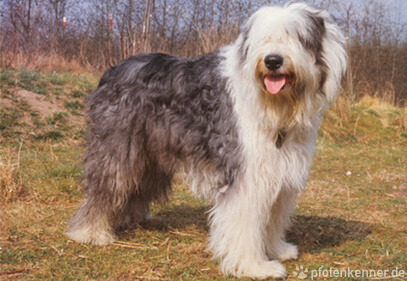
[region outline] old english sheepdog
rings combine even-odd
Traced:
[[[208,197],[214,203],[209,215],[210,230],[208,245],[224,274],[260,278],[270,277],[284,278],[287,272],[280,261],[298,258],[297,247],[285,241],[285,232],[289,226],[297,194],[304,190],[315,148],[317,129],[326,108],[334,100],[346,66],[347,57],[344,46],[344,38],[338,27],[330,22],[328,13],[302,4],[291,4],[284,7],[264,7],[253,14],[243,26],[241,33],[235,42],[215,52],[193,59],[180,58],[160,53],[133,56],[106,71],[97,88],[88,99],[89,130],[85,163],[85,180],[87,197],[71,221],[67,235],[78,242],[105,245],[116,240],[116,231],[150,219],[149,207],[151,202],[166,200],[173,176],[178,169],[185,170],[193,190]]]

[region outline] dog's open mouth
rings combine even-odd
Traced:
[[[294,82],[295,78],[292,74],[278,74],[273,73],[266,75],[264,78],[264,84],[268,92],[272,94],[277,94],[288,85],[290,85]]]

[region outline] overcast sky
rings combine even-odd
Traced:
[[[387,9],[388,7],[388,11],[392,16],[397,17],[401,17],[402,21],[407,22],[407,0],[376,0],[374,1],[382,3]],[[348,4],[352,3],[353,4],[355,8],[362,10],[365,6],[369,4],[370,0],[339,0],[344,3]]]

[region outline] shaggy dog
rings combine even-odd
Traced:
[[[237,276],[285,278],[287,272],[280,261],[298,258],[297,247],[285,241],[284,234],[289,225],[297,194],[304,190],[315,148],[317,129],[327,105],[333,101],[346,66],[344,39],[338,27],[329,22],[329,13],[311,8],[304,4],[292,4],[285,7],[265,7],[254,13],[243,27],[240,36],[233,44],[199,58],[188,59],[157,53],[131,57],[106,71],[89,100],[89,131],[85,164],[86,199],[71,221],[68,236],[78,242],[105,245],[116,240],[116,231],[150,219],[149,206],[152,201],[166,199],[174,172],[181,168],[188,172],[193,190],[207,196],[214,204],[209,216],[210,225],[209,248],[218,260],[222,271],[226,274]]]

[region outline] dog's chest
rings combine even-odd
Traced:
[[[283,136],[272,137],[271,135],[264,132],[250,132],[246,131],[245,144],[246,147],[245,152],[247,159],[248,171],[256,175],[255,177],[269,185],[280,185],[293,187],[302,190],[309,172],[315,148],[315,137],[316,133],[312,130],[306,133],[292,132],[284,133]]]

